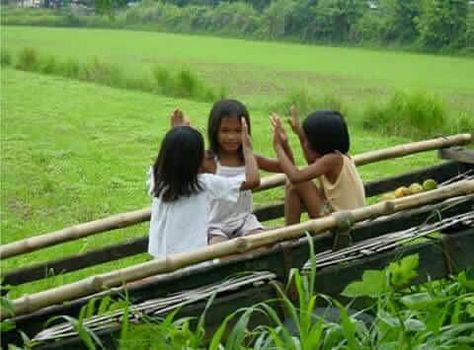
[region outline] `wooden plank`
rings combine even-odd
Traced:
[[[12,271],[4,275],[4,284],[16,285],[44,278],[52,274],[55,275],[62,273],[67,273],[98,264],[142,253],[146,251],[148,239],[147,237],[140,238],[80,254]],[[388,231],[389,230],[401,230],[412,226],[421,224],[426,218],[428,212],[441,210],[445,204],[437,204],[437,205],[411,210],[406,213],[393,214],[392,219],[384,218],[384,219],[356,225],[353,230],[353,237],[354,241],[370,238]],[[462,212],[468,210],[470,205],[469,202],[457,206],[446,212],[448,216],[454,215],[458,211]],[[267,214],[275,209],[275,206],[262,208]],[[259,213],[258,209],[255,213]]]
[[[474,228],[469,228],[463,231],[458,232],[454,235],[443,235],[442,240],[437,242],[432,241],[418,245],[410,246],[403,246],[391,251],[385,253],[372,256],[354,261],[349,264],[342,264],[328,267],[318,271],[315,286],[316,291],[326,294],[336,296],[340,294],[348,283],[356,280],[360,280],[363,272],[368,269],[382,269],[391,262],[413,254],[419,254],[420,264],[417,270],[418,276],[414,282],[419,283],[423,282],[430,278],[434,280],[445,277],[453,273],[458,273],[467,268],[474,266],[474,254],[471,253],[474,249]],[[444,252],[445,242],[448,238],[451,245],[456,248],[456,253],[451,255],[453,262],[452,266],[448,266]]]
[[[457,147],[453,148],[447,148],[438,150],[438,157],[442,159],[452,160],[473,165],[474,165],[474,150],[469,149],[465,149]]]
[[[452,273],[456,273],[474,265],[474,256],[472,252],[474,248],[474,229],[472,227],[454,234],[444,235],[440,241],[432,241],[416,245],[402,246],[394,250],[354,261],[349,264],[340,264],[318,270],[315,285],[316,291],[329,295],[340,297],[340,293],[348,283],[361,278],[363,271],[370,269],[382,269],[393,261],[412,254],[419,254],[420,264],[418,270],[418,276],[413,283],[421,283],[429,279],[436,279],[445,277]],[[208,314],[209,319],[216,317],[214,323],[218,324],[221,317],[234,311],[241,305],[231,293],[226,299],[216,299],[223,307],[211,308]],[[30,335],[34,334],[41,329],[41,324],[30,315],[21,317],[17,321],[18,328]],[[248,293],[244,293],[244,298],[249,298],[245,301],[251,301],[249,305],[268,300],[268,293],[259,294],[259,290],[266,287],[261,286]],[[448,264],[444,252],[446,239],[449,239],[449,243],[457,252],[451,256],[455,263]],[[158,286],[147,286],[150,293],[159,290]],[[11,341],[14,334],[10,333],[4,340]],[[111,333],[103,332],[102,336]],[[44,317],[40,319],[44,321]],[[301,244],[296,244],[295,247]]]

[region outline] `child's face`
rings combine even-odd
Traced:
[[[242,127],[240,119],[236,117],[224,117],[221,121],[218,131],[218,143],[221,150],[227,152],[233,153],[238,151],[241,146],[241,137]]]

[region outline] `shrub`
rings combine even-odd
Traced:
[[[123,87],[123,76],[120,70],[116,67],[111,64],[100,61],[97,57],[93,61],[83,66],[80,73],[80,79],[105,84],[110,86]]]
[[[445,108],[441,100],[435,95],[420,92],[412,94],[404,92],[396,92],[386,104],[372,104],[367,107],[364,113],[363,122],[363,126],[368,129],[378,130],[388,134],[398,135],[412,137],[432,136],[446,130],[446,115]]]
[[[10,54],[7,50],[3,50],[1,51],[0,60],[0,64],[3,68],[3,66],[8,66],[12,64],[12,59]]]
[[[282,101],[276,103],[269,107],[271,110],[280,111],[280,113],[287,113],[292,105],[296,105],[301,119],[304,119],[307,115],[316,110],[330,109],[338,111],[344,115],[346,114],[346,109],[344,106],[342,101],[337,97],[331,94],[320,96],[311,95],[307,89],[300,89],[292,92]]]
[[[54,74],[58,72],[58,65],[56,60],[54,56],[49,56],[41,60],[40,65],[40,70],[42,73],[49,74]]]
[[[38,54],[36,50],[32,48],[25,48],[18,52],[18,58],[16,66],[17,69],[28,71],[32,71],[37,70],[38,66]]]
[[[78,79],[79,77],[80,69],[80,65],[78,61],[74,59],[68,59],[63,63],[61,64],[61,68],[59,74],[64,76],[68,78]]]

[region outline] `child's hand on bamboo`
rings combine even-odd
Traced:
[[[170,118],[171,126],[171,128],[178,126],[188,126],[190,125],[190,121],[189,120],[184,114],[181,109],[178,108],[174,110]]]

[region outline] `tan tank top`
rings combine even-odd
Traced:
[[[352,158],[341,153],[343,160],[343,165],[340,173],[336,181],[332,185],[324,175],[320,178],[322,187],[326,198],[332,210],[336,211],[353,209],[365,206],[365,192],[363,184]]]

